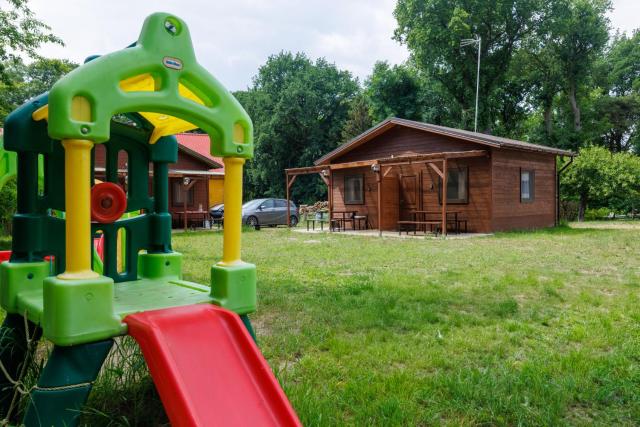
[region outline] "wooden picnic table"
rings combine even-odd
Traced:
[[[467,220],[463,220],[459,218],[459,214],[464,213],[460,211],[446,211],[447,219],[447,223],[453,222],[456,234],[460,234],[460,224],[463,223],[465,224],[465,233],[467,230]],[[441,216],[443,211],[425,210],[412,210],[413,217],[414,221],[418,221],[418,215],[422,215],[420,219],[424,222],[432,222],[427,220],[427,216],[432,215]],[[453,216],[453,220],[448,219],[450,215]]]
[[[209,212],[204,210],[200,211],[201,210],[189,210],[185,211],[178,211],[174,213],[178,216],[178,222],[179,224],[181,217],[186,227],[190,220],[194,221],[201,220],[199,224],[203,225],[209,215]]]
[[[357,215],[357,211],[353,210],[346,210],[344,211],[333,211],[332,213],[331,222],[330,226],[332,231],[335,231],[335,224],[337,224],[339,229],[345,230],[347,221],[352,223],[352,229],[355,229],[355,216]]]
[[[315,212],[312,216],[307,216],[306,219],[307,230],[308,232],[311,224],[314,231],[316,223],[320,224],[321,232],[323,229],[324,223],[330,222],[326,216],[326,214],[329,212],[325,210],[320,210]]]

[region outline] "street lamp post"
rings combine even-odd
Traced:
[[[474,132],[477,132],[478,114],[478,109],[479,87],[480,66],[481,50],[481,37],[473,39],[462,39],[460,46],[465,47],[471,45],[477,45],[477,65],[476,88],[475,111]]]

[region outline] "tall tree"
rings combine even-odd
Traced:
[[[366,97],[362,94],[358,94],[351,102],[347,118],[341,133],[342,138],[342,142],[346,142],[349,140],[371,128],[373,124],[373,120],[370,114],[370,107]]]
[[[246,192],[248,197],[269,196],[283,196],[285,187],[283,169],[311,165],[314,160],[339,145],[342,140],[341,133],[348,114],[350,102],[358,91],[358,84],[349,72],[339,70],[323,58],[312,62],[305,54],[282,52],[269,58],[265,65],[261,66],[251,89],[238,95],[238,99],[248,111],[254,122],[256,153],[254,160],[248,163],[246,178]],[[295,201],[310,202],[326,197],[326,186],[318,179],[312,180],[302,177],[298,180],[308,185],[295,185],[292,194]]]
[[[482,37],[482,62],[480,84],[479,129],[491,132],[499,112],[495,101],[501,94],[496,92],[503,84],[511,62],[512,56],[525,36],[538,24],[541,0],[498,0],[489,2],[484,0],[398,0],[394,13],[398,23],[394,38],[408,46],[412,57],[418,67],[440,83],[450,95],[450,101],[457,104],[458,126],[471,128],[475,100],[476,78],[476,49],[459,47],[462,39]]]
[[[19,59],[20,53],[28,57],[34,59],[41,58],[36,49],[47,43],[53,43],[63,45],[62,40],[54,35],[50,31],[50,27],[36,18],[28,6],[28,0],[6,0],[0,8],[0,79],[8,84],[6,69],[6,64],[14,60]]]
[[[574,131],[580,132],[582,128],[581,111],[579,100],[580,91],[593,68],[597,58],[602,52],[608,40],[608,21],[606,14],[611,8],[610,0],[554,0],[549,12],[546,16],[546,24],[542,27],[549,31],[551,38],[548,42],[561,67],[564,87],[573,115],[573,123]]]
[[[371,76],[365,81],[365,93],[371,106],[371,111],[374,121],[378,122],[390,117],[396,117],[414,120],[422,120],[423,112],[421,95],[421,83],[416,69],[405,64],[390,66],[387,62],[379,61],[374,66]]]
[[[51,88],[56,81],[77,67],[77,64],[65,59],[58,59],[40,58],[27,65],[18,59],[13,61],[5,68],[5,72],[10,82],[6,83],[0,82],[0,124],[2,124],[6,115],[26,101],[31,98],[47,91]]]

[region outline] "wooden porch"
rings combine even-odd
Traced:
[[[335,177],[349,170],[366,171],[368,176],[373,175],[376,187],[374,204],[378,237],[383,235],[385,222],[393,221],[389,209],[399,209],[399,207],[385,205],[385,196],[390,192],[383,184],[389,175],[395,170],[408,166],[419,166],[435,173],[441,183],[438,190],[440,203],[436,219],[433,211],[418,209],[413,209],[413,218],[398,218],[395,222],[396,228],[403,226],[412,226],[427,229],[427,227],[439,229],[443,235],[447,234],[448,226],[452,223],[451,214],[455,214],[457,219],[457,212],[449,207],[447,203],[447,183],[448,169],[452,161],[488,157],[489,153],[485,150],[468,150],[399,156],[299,168],[285,169],[287,201],[289,200],[292,186],[299,175],[312,174],[318,174],[328,188],[328,216],[330,224],[329,228],[333,230],[333,221],[339,221],[341,214],[344,219],[344,211],[335,209],[336,204],[334,199]]]

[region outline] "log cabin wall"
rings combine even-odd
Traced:
[[[366,215],[372,228],[378,228],[377,207],[377,183],[375,173],[368,167],[363,168],[345,169],[333,172],[333,202],[332,211],[357,211],[359,215]],[[350,175],[363,175],[364,179],[363,189],[364,191],[364,204],[349,204],[345,205],[344,200],[344,183],[345,177]]]
[[[448,169],[466,168],[468,173],[468,203],[458,203],[447,201],[447,212],[459,211],[459,219],[464,219],[468,221],[467,227],[469,232],[491,232],[491,194],[492,188],[491,165],[491,159],[486,157],[460,160],[449,160]],[[425,165],[422,169],[422,206],[419,210],[440,211],[442,207],[439,191],[439,177],[432,169]]]
[[[408,218],[408,208],[439,212],[442,208],[439,195],[439,177],[430,167],[421,164],[396,166],[382,179],[382,229],[386,231],[396,230],[398,220]],[[491,232],[491,160],[487,158],[475,158],[449,162],[449,169],[458,168],[468,168],[468,203],[458,204],[448,202],[448,212],[458,211],[461,219],[468,219],[468,230],[472,232]],[[377,184],[375,174],[368,168],[334,171],[333,206],[334,211],[355,210],[360,215],[368,215],[371,228],[378,228],[377,207]],[[364,174],[364,185],[365,203],[361,205],[344,205],[344,176]],[[422,186],[419,184],[422,177]]]
[[[409,155],[486,149],[491,153],[488,157],[449,160],[448,169],[468,168],[468,203],[448,203],[448,211],[459,211],[461,218],[468,220],[468,230],[472,232],[488,232],[553,226],[555,222],[556,190],[556,155],[505,148],[494,148],[450,137],[401,126],[396,126],[331,161],[334,164]],[[425,164],[394,166],[382,180],[382,230],[393,230],[397,229],[397,221],[406,217],[409,209],[440,211],[439,176]],[[334,211],[355,210],[359,214],[368,216],[371,227],[378,228],[376,175],[367,167],[356,169],[343,169],[334,171],[333,206]],[[362,205],[345,205],[343,201],[344,187],[344,175],[363,173],[365,179],[364,190],[365,200]],[[534,201],[526,202],[520,200],[520,173],[522,169],[534,171]],[[442,167],[441,162],[437,162],[438,169]],[[387,168],[383,166],[383,175]]]
[[[438,175],[425,164],[405,166],[394,166],[382,180],[382,230],[397,230],[397,221],[407,216],[407,204],[415,205],[414,209],[425,210],[442,210],[438,195]],[[396,127],[332,161],[332,164],[405,155],[474,150],[483,149],[479,145],[444,136],[434,135],[410,128]],[[376,176],[369,168],[334,170],[333,211],[356,210],[361,215],[368,215],[371,228],[378,228],[377,207],[377,187]],[[480,232],[489,232],[491,227],[491,160],[486,158],[449,161],[449,167],[469,167],[469,202],[465,204],[449,204],[448,212],[455,210],[461,212],[461,217],[467,219],[469,231]],[[364,173],[365,204],[361,205],[345,205],[343,197],[344,191],[344,175]],[[422,177],[422,185],[418,182]]]
[[[553,226],[555,222],[556,190],[556,162],[554,154],[543,154],[504,149],[494,149],[492,153],[493,207],[493,216],[492,227],[493,231],[500,231],[518,229],[528,229]],[[520,173],[522,169],[534,171],[534,200],[530,202],[521,202],[520,197]]]

